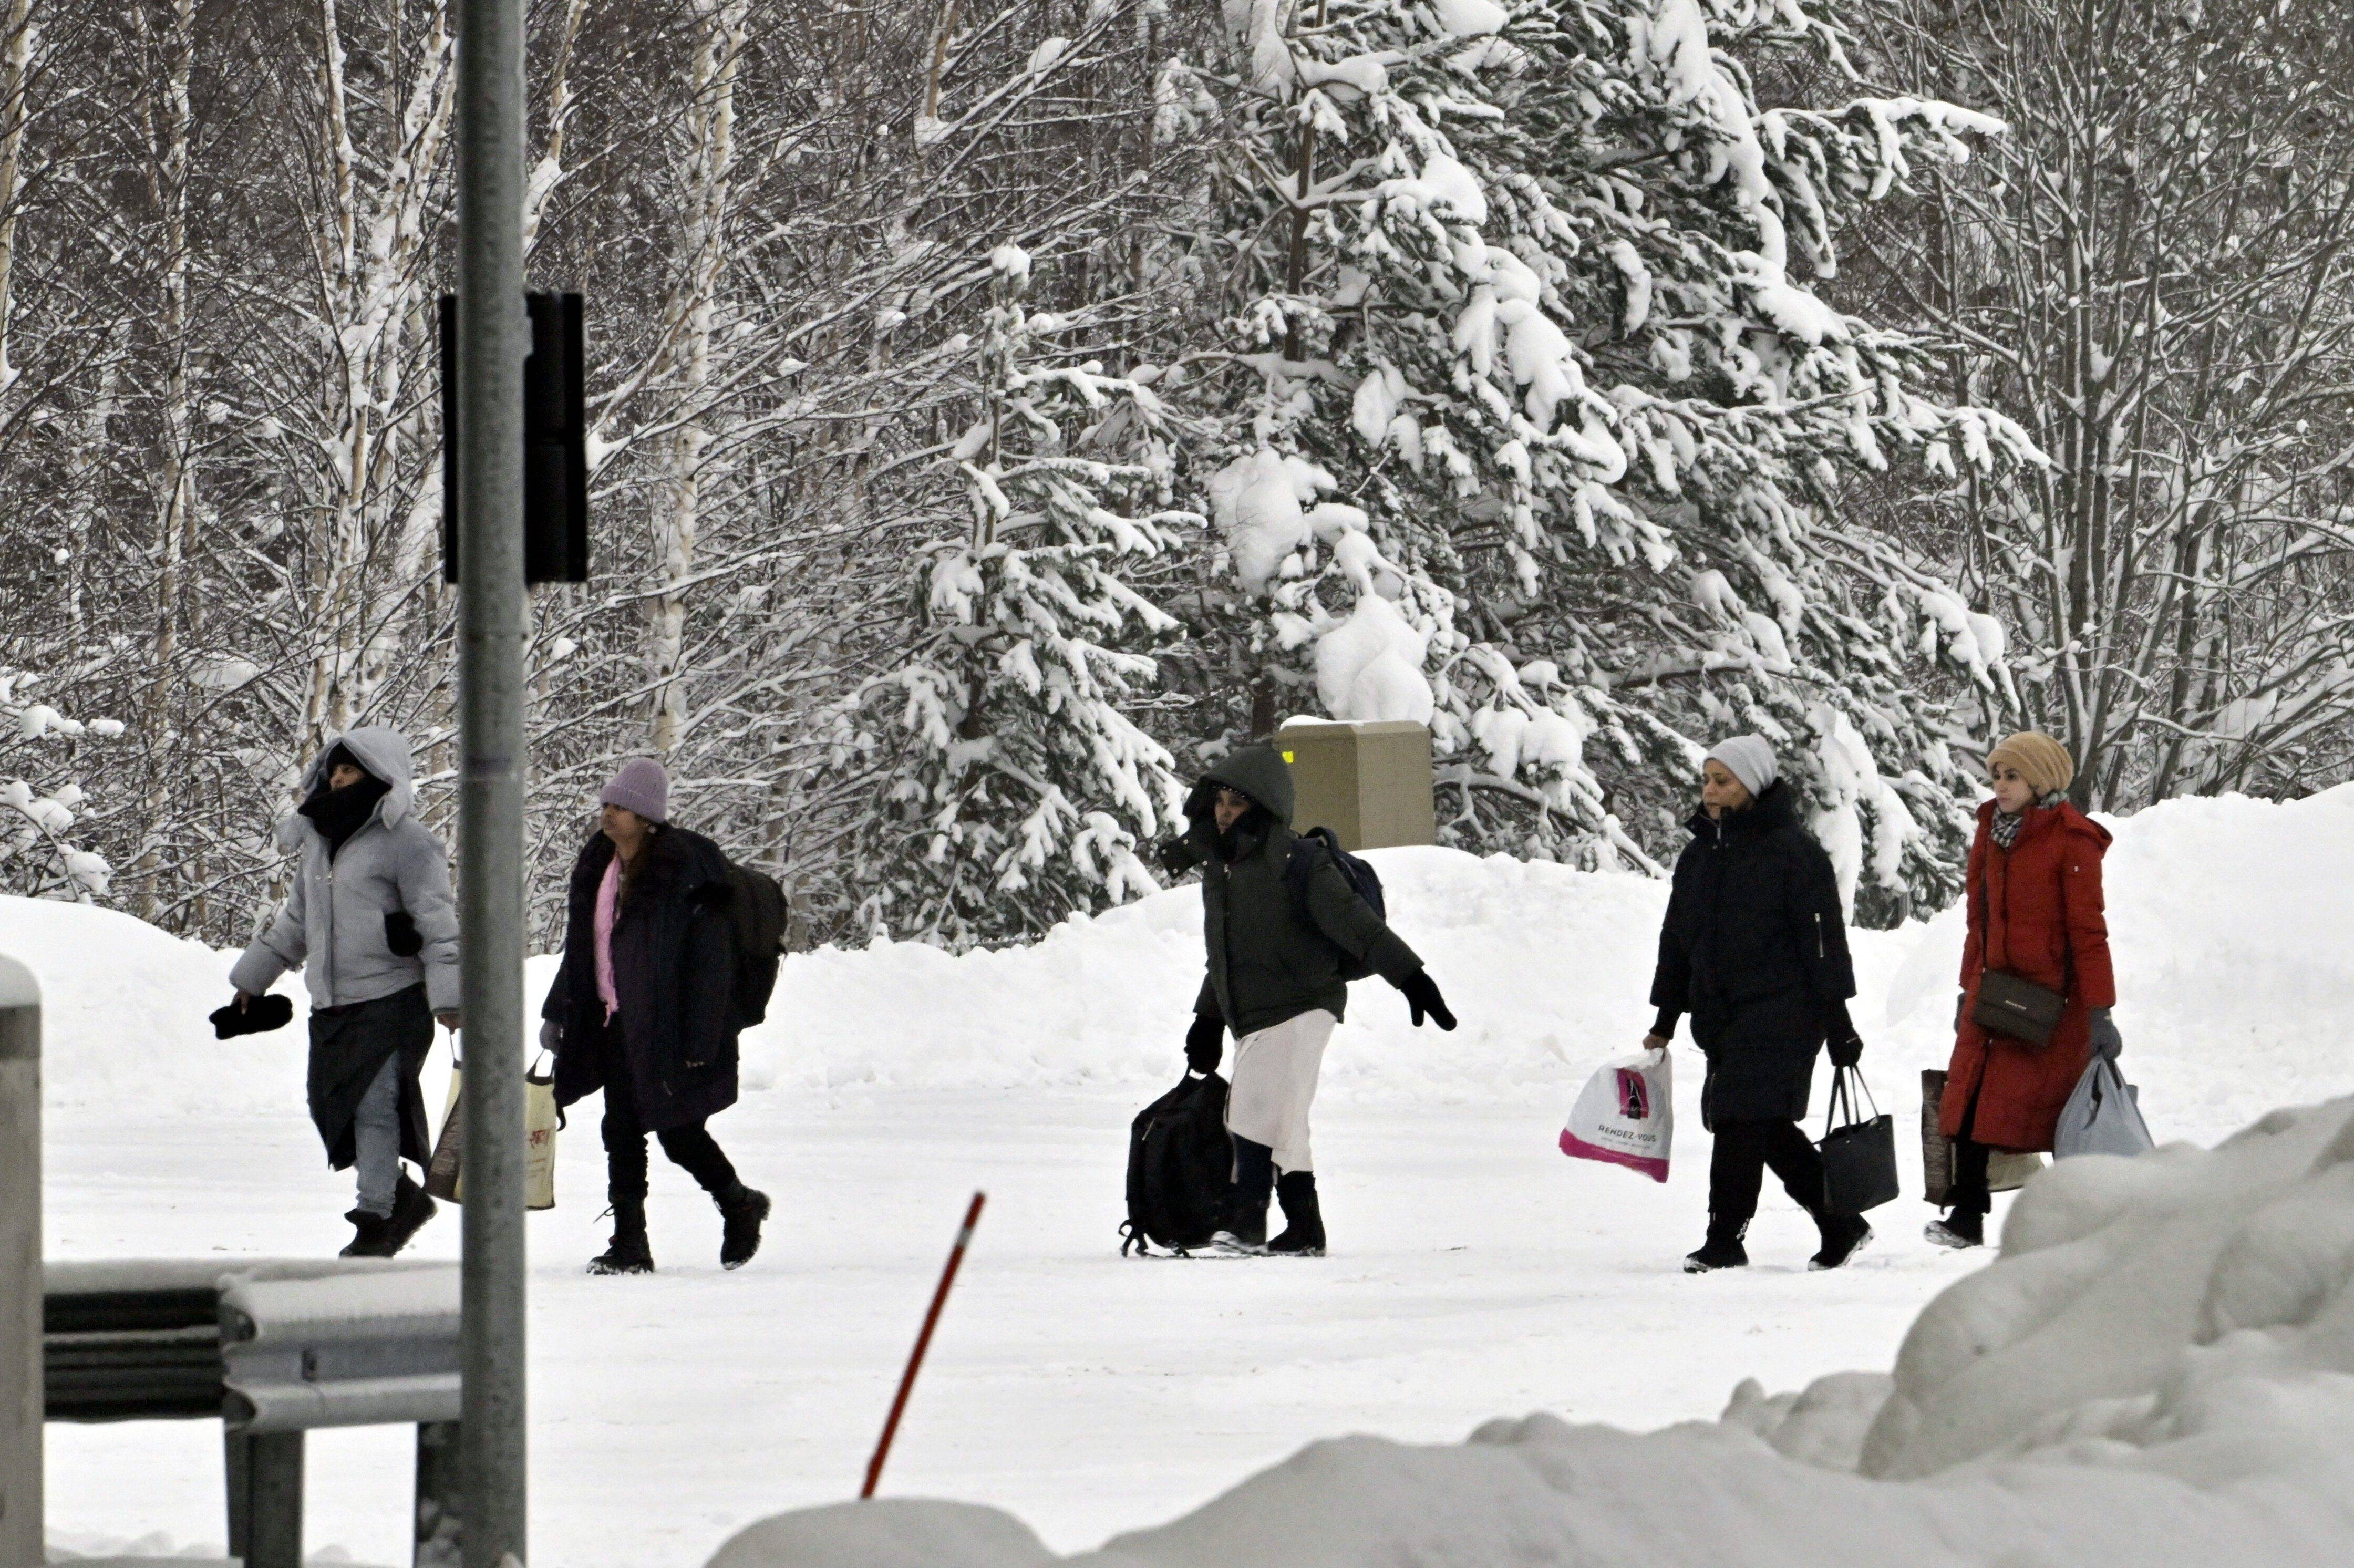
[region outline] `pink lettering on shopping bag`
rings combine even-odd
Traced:
[[[1668,1179],[1672,1135],[1672,1072],[1669,1054],[1663,1049],[1606,1064],[1591,1076],[1580,1093],[1558,1145],[1568,1157],[1627,1167],[1663,1182]]]

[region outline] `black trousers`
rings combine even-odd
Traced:
[[[1953,1167],[1947,1195],[1947,1207],[1957,1213],[1985,1215],[1990,1212],[1991,1199],[1988,1183],[1990,1148],[1972,1139],[1978,1095],[1974,1091],[1952,1150]]]
[[[1711,1166],[1710,1210],[1712,1225],[1734,1226],[1754,1218],[1761,1190],[1764,1171],[1770,1166],[1792,1199],[1811,1213],[1820,1211],[1824,1189],[1824,1171],[1819,1154],[1802,1130],[1789,1119],[1727,1120],[1719,1118],[1714,1128],[1715,1139]]]
[[[620,1018],[616,1014],[598,1034],[598,1048],[603,1067],[605,1107],[601,1128],[609,1166],[609,1201],[616,1206],[642,1203],[648,1192],[649,1169],[646,1132],[635,1097]],[[692,1176],[704,1190],[716,1197],[737,1185],[736,1170],[701,1119],[685,1125],[663,1129],[655,1135],[665,1155]]]

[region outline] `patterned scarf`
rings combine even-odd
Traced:
[[[1998,810],[1991,826],[1991,836],[1997,846],[2006,851],[2013,847],[2027,820],[2028,812],[2013,814]],[[2063,792],[2055,790],[2043,795],[2028,810],[2049,809],[2057,805],[2065,797]]]

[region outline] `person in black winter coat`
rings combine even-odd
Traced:
[[[1741,736],[1717,745],[1703,765],[1702,810],[1689,823],[1694,838],[1677,861],[1650,1000],[1659,1012],[1646,1047],[1665,1049],[1686,1012],[1709,1066],[1702,1095],[1702,1123],[1714,1133],[1708,1233],[1704,1245],[1685,1260],[1690,1273],[1747,1265],[1744,1238],[1768,1165],[1817,1223],[1822,1242],[1812,1266],[1836,1268],[1852,1257],[1872,1234],[1862,1219],[1826,1213],[1822,1160],[1797,1122],[1806,1114],[1816,1055],[1828,1039],[1835,1065],[1853,1066],[1862,1047],[1846,1008],[1855,990],[1838,885],[1827,853],[1796,819],[1795,802],[1769,744],[1758,736]]]
[[[584,846],[571,875],[564,958],[543,1008],[542,1043],[555,1054],[557,1101],[565,1107],[601,1089],[614,1234],[609,1249],[588,1266],[592,1274],[642,1273],[653,1270],[645,1217],[648,1134],[712,1196],[724,1219],[721,1264],[736,1269],[755,1255],[771,1201],[744,1182],[705,1124],[737,1098],[737,1035],[734,1005],[735,953],[729,909],[734,895],[726,858],[709,839],[667,823],[667,775],[649,758],[627,761],[601,794],[602,827]]]
[[[1188,832],[1161,845],[1161,864],[1173,876],[1202,867],[1206,967],[1185,1049],[1190,1068],[1204,1075],[1217,1069],[1229,1032],[1236,1042],[1226,1124],[1234,1146],[1235,1186],[1230,1212],[1212,1245],[1233,1255],[1321,1256],[1327,1248],[1310,1135],[1310,1116],[1326,1046],[1347,1008],[1348,959],[1399,988],[1418,1027],[1427,1015],[1447,1031],[1457,1022],[1420,959],[1352,886],[1321,842],[1293,832],[1294,786],[1287,761],[1269,747],[1238,749],[1206,770],[1187,801]],[[1270,1196],[1279,1197],[1287,1228],[1269,1241],[1266,1226]]]

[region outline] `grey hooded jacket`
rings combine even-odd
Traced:
[[[412,758],[407,738],[391,727],[365,726],[351,730],[323,749],[302,782],[304,800],[317,789],[337,744],[388,788],[372,817],[331,858],[328,842],[308,818],[292,814],[276,830],[281,848],[301,853],[300,867],[291,895],[265,932],[249,947],[230,973],[239,991],[260,996],[289,969],[302,965],[313,1008],[342,1006],[383,998],[424,981],[434,1012],[456,1010],[460,1003],[459,927],[444,847],[413,815]],[[396,955],[387,940],[386,916],[404,910],[413,920],[423,945],[416,956]]]

